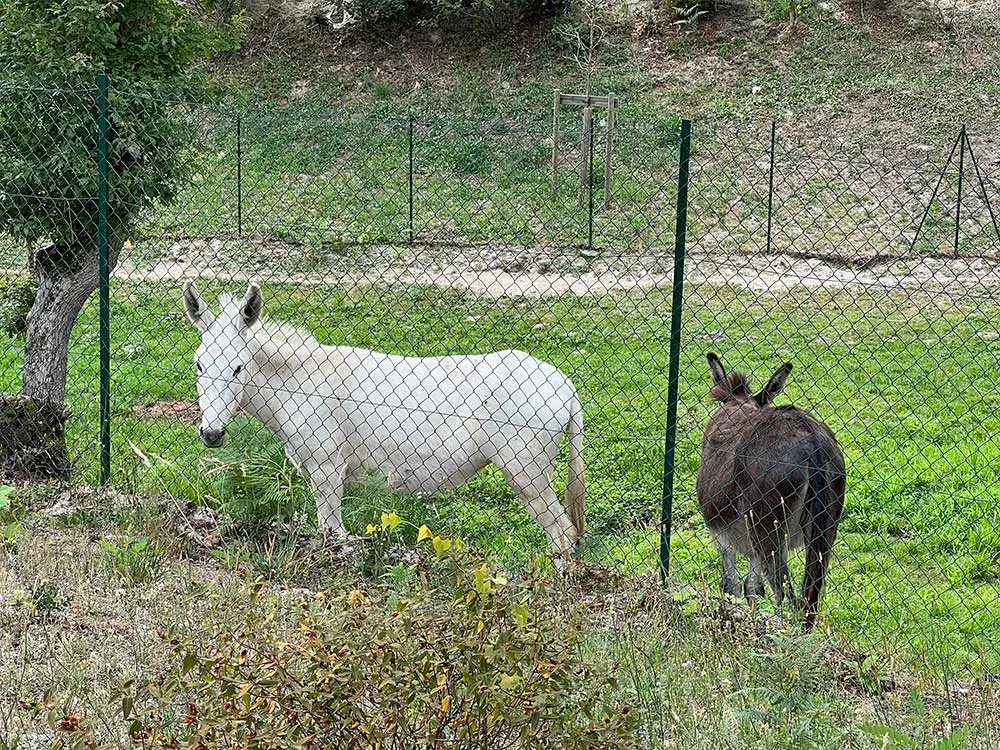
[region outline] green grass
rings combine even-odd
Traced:
[[[136,259],[142,263],[160,258],[159,238],[244,234],[270,236],[308,244],[329,257],[346,243],[397,242],[409,238],[409,191],[410,137],[408,108],[404,102],[373,101],[366,110],[335,109],[316,91],[307,101],[288,104],[263,102],[241,109],[241,199],[238,195],[236,113],[215,110],[198,113],[206,136],[196,164],[196,176],[169,210],[157,213],[140,231],[155,242],[140,243]],[[504,242],[513,244],[574,246],[588,244],[589,201],[577,199],[577,164],[581,150],[579,123],[566,116],[559,134],[560,158],[555,197],[551,188],[551,120],[543,117],[462,118],[426,113],[416,113],[413,128],[413,231],[416,241],[463,243]],[[665,114],[633,111],[617,125],[611,211],[603,212],[603,129],[594,138],[595,245],[663,246],[672,236],[679,119]]]
[[[997,557],[1000,546],[997,393],[991,343],[978,334],[993,330],[1000,311],[992,300],[812,293],[753,295],[725,287],[689,288],[683,327],[672,573],[682,580],[716,582],[718,564],[697,512],[694,485],[701,433],[710,411],[704,351],[716,349],[731,368],[749,368],[759,383],[786,358],[796,364],[782,401],[811,407],[835,429],[847,455],[849,479],[847,506],[825,601],[827,622],[858,647],[885,650],[899,661],[958,676],[998,669]],[[589,507],[585,556],[633,572],[655,570],[669,330],[669,301],[667,292],[623,293],[598,297],[489,301],[427,287],[310,290],[268,283],[265,287],[267,312],[276,318],[304,322],[324,340],[417,355],[471,352],[518,346],[563,368],[579,387],[585,406]],[[167,421],[136,421],[132,406],[165,398],[195,397],[192,357],[198,336],[183,319],[175,286],[115,283],[113,316],[114,452],[118,483],[143,492],[167,489],[176,494],[225,500],[226,487],[210,468],[193,426]],[[390,506],[410,521],[458,533],[516,563],[545,550],[542,535],[495,473],[488,473],[471,484],[430,501],[388,495],[377,481],[351,488],[344,503],[348,527],[356,532]],[[91,304],[75,330],[70,380],[71,444],[80,457],[79,478],[95,480],[97,451],[96,316]],[[233,432],[225,458],[255,457],[274,451],[274,441],[261,426],[243,422]],[[19,354],[16,345],[0,347],[1,388],[15,388]],[[148,469],[130,447],[164,459]],[[302,503],[301,491],[284,495]]]
[[[757,638],[740,633],[720,632],[715,622],[680,614],[675,607],[658,607],[654,596],[619,616],[607,629],[590,640],[596,660],[615,663],[625,698],[636,703],[644,746],[680,748],[766,748],[796,750],[891,747],[905,748],[992,747],[996,740],[994,722],[985,703],[961,720],[925,698],[919,689],[899,687],[890,699],[867,692],[858,676],[864,673],[840,660],[825,637],[774,635]],[[883,744],[879,733],[891,726],[897,744]],[[950,732],[965,743],[941,744]]]

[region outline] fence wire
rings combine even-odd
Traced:
[[[846,456],[848,494],[823,599],[826,621],[865,652],[880,652],[954,676],[995,675],[1000,661],[1000,635],[994,615],[998,598],[995,409],[996,269],[1000,237],[991,219],[998,194],[996,181],[970,166],[972,137],[962,129],[955,147],[890,149],[856,144],[802,143],[777,131],[729,125],[700,135],[693,157],[683,325],[673,574],[687,580],[717,569],[717,556],[705,536],[694,483],[704,426],[717,405],[707,399],[712,382],[705,353],[718,352],[729,367],[749,373],[754,394],[785,361],[794,364],[784,392],[775,402],[806,407],[832,428]],[[792,581],[802,580],[805,555],[792,557]],[[959,173],[959,147],[966,149],[965,174]],[[732,450],[753,457],[744,443]]]
[[[785,126],[694,122],[688,192],[678,207],[681,122],[622,108],[615,120],[609,194],[604,175],[606,121],[598,110],[591,143],[584,139],[577,114],[562,116],[556,133],[544,118],[482,122],[444,114],[363,116],[323,106],[268,103],[207,107],[119,98],[111,86],[108,218],[144,204],[124,232],[110,281],[110,480],[137,493],[167,493],[219,507],[237,528],[259,529],[286,522],[357,535],[387,509],[490,549],[512,566],[571,546],[576,516],[561,503],[574,479],[572,439],[577,401],[582,409],[587,525],[578,555],[632,576],[662,571],[669,551],[670,579],[719,588],[720,560],[699,508],[696,483],[704,431],[714,409],[706,352],[717,351],[728,368],[747,372],[757,390],[784,361],[794,368],[775,403],[804,406],[832,428],[847,459],[846,504],[824,592],[821,622],[855,646],[955,680],[993,679],[1000,668],[1000,525],[995,374],[1000,266],[996,179],[963,128],[954,143],[904,147],[812,140]],[[26,205],[92,209],[98,204],[99,116],[95,91],[50,92],[6,87],[0,127],[0,253],[9,291],[38,271],[36,247],[15,232]],[[94,295],[75,323],[69,349],[67,440],[76,483],[102,479],[98,303]],[[115,108],[138,102],[194,139],[183,155],[191,169],[167,195],[135,196]],[[56,119],[61,105],[89,112],[73,155],[92,179],[69,186],[45,183],[46,143],[26,152],[18,110]],[[18,392],[27,345],[12,290],[4,298],[0,390]],[[680,333],[673,461],[663,476],[672,323]],[[676,234],[687,241],[682,293],[675,301]],[[803,580],[804,555],[791,556],[791,580]],[[182,303],[181,284],[194,280],[200,295]],[[513,349],[531,357],[468,358]],[[449,358],[432,364],[383,356]],[[661,519],[665,480],[672,507]],[[58,223],[43,236],[59,245]]]

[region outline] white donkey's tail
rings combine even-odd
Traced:
[[[572,523],[576,530],[578,543],[585,531],[585,492],[583,445],[583,433],[584,429],[581,403],[578,397],[571,406],[571,413],[569,422],[567,426],[567,436],[569,440],[569,465],[565,504]]]

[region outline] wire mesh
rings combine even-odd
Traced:
[[[897,663],[939,674],[966,686],[996,675],[1000,650],[995,616],[998,594],[994,384],[996,235],[987,203],[997,202],[996,183],[966,167],[965,192],[958,221],[958,153],[949,147],[891,150],[881,146],[823,142],[803,144],[777,131],[772,174],[769,130],[720,122],[701,130],[693,155],[681,373],[679,452],[673,574],[692,581],[709,572],[718,583],[719,557],[701,521],[695,484],[704,426],[717,405],[707,398],[712,384],[705,353],[718,352],[728,367],[748,373],[755,394],[785,361],[793,364],[785,394],[775,402],[806,407],[832,428],[847,459],[847,496],[825,590],[824,621],[863,652],[886,654]],[[791,580],[797,585],[803,579],[804,555],[792,556]],[[769,183],[773,184],[773,215],[767,212]],[[917,232],[926,207],[930,217]]]
[[[129,232],[110,281],[113,481],[143,493],[166,493],[220,506],[238,527],[318,523],[339,533],[334,500],[342,492],[342,529],[358,535],[385,510],[489,548],[512,566],[559,550],[573,535],[562,502],[570,485],[574,398],[582,405],[587,496],[582,558],[633,575],[656,571],[661,534],[667,532],[673,579],[718,587],[720,560],[699,511],[695,480],[712,405],[706,351],[717,351],[730,368],[749,371],[758,387],[785,360],[795,365],[779,403],[807,407],[832,428],[847,458],[847,501],[826,584],[821,622],[855,646],[966,685],[1000,669],[997,615],[1000,524],[996,501],[995,288],[998,284],[997,181],[975,156],[975,133],[959,135],[955,144],[902,148],[807,139],[790,128],[696,121],[692,148],[680,355],[673,512],[661,529],[664,436],[669,359],[680,121],[622,108],[615,117],[612,194],[605,196],[602,114],[588,144],[576,113],[564,113],[556,133],[543,118],[482,121],[441,113],[367,115],[314,103],[195,106],[179,102],[145,103],[164,106],[193,144],[177,154],[191,169],[174,194],[151,198]],[[99,479],[98,306],[90,299],[72,332],[67,402],[74,415],[66,427],[76,482]],[[44,163],[45,153],[11,149],[20,126],[7,106],[0,122],[0,173],[12,175],[26,159]],[[4,88],[28,112],[33,97],[47,97],[37,116],[57,117],[60,100],[93,111],[94,91],[41,92]],[[50,187],[2,178],[0,227],[12,227],[17,198],[60,201]],[[180,285],[193,279],[217,320],[204,336],[185,318]],[[25,338],[20,333],[3,337],[0,390],[18,391]],[[27,252],[9,232],[0,241],[7,276],[25,271]],[[265,320],[280,321],[316,337],[256,325],[257,298],[242,299],[250,281],[260,284]],[[362,354],[345,346],[402,357],[460,357],[435,365]],[[533,359],[469,360],[471,354],[523,350]],[[232,411],[225,447],[211,452],[202,446],[226,423]],[[93,200],[98,185],[85,181],[72,200]],[[803,579],[803,556],[792,555],[791,578]],[[245,312],[255,332],[233,337]],[[252,403],[265,390],[284,405]],[[88,159],[96,175],[96,120]],[[223,292],[236,295],[224,312],[217,301]],[[128,105],[112,90],[111,109]]]
[[[643,296],[628,294],[634,258],[649,255],[661,262],[671,237],[673,141],[659,122],[652,128],[662,148],[646,159],[644,123],[627,123],[618,127],[614,191],[604,211],[603,169],[581,138],[579,123],[564,117],[555,189],[551,182],[551,129],[515,121],[477,123],[442,117],[363,118],[333,109],[294,112],[274,103],[203,108],[172,102],[172,116],[189,125],[197,143],[186,157],[192,171],[171,202],[142,213],[115,268],[111,285],[112,433],[115,481],[144,492],[168,492],[221,505],[241,526],[286,521],[316,524],[310,482],[291,468],[281,442],[257,420],[237,417],[225,449],[209,454],[197,438],[199,415],[194,361],[200,335],[185,319],[179,296],[182,281],[194,278],[217,313],[220,292],[241,293],[250,279],[262,285],[267,318],[303,327],[324,343],[408,356],[452,356],[521,349],[564,372],[585,403],[589,532],[583,553],[630,571],[654,570],[658,533],[664,376],[643,332],[651,330]],[[343,505],[347,530],[356,534],[388,507],[494,550],[513,565],[550,552],[542,525],[565,523],[546,483],[493,469],[427,503],[391,493],[384,480],[353,466]],[[71,423],[70,441],[79,456],[75,476],[80,481],[97,481],[93,385],[88,375],[70,379],[69,405],[86,404]],[[563,497],[568,477],[569,445],[553,460],[555,489]],[[74,334],[85,350],[92,343],[93,299]],[[489,437],[473,463],[509,448],[512,437]],[[548,507],[527,513],[525,491],[545,490]],[[502,432],[518,422],[510,417],[486,419]],[[587,161],[591,177],[579,191],[579,160]],[[366,409],[387,395],[369,394],[353,401]],[[538,398],[538,394],[511,393],[510,398]],[[564,417],[557,438],[571,427]],[[417,413],[435,412],[416,404]]]

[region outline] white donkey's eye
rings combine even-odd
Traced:
[[[234,370],[234,376],[238,376],[244,367],[241,365]]]

